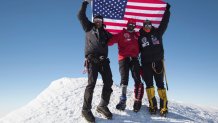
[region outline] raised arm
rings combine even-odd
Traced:
[[[86,15],[86,13],[87,5],[90,4],[86,1],[85,0],[82,4],[82,6],[78,14],[78,18],[85,32],[86,32],[90,31],[93,25],[94,24],[90,21],[89,20]]]
[[[166,9],[164,14],[163,17],[163,18],[158,29],[159,29],[160,34],[163,35],[166,30],[167,29],[170,17],[170,4],[167,3]]]

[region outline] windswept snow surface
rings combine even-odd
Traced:
[[[63,78],[52,82],[50,86],[46,89],[27,105],[15,111],[0,119],[0,123],[86,123],[86,121],[82,118],[81,113],[83,98],[84,91],[87,84],[87,78]],[[147,101],[146,94],[144,95],[142,109],[137,113],[133,112],[132,108],[134,100],[134,95],[132,90],[128,90],[128,94],[127,107],[125,111],[119,111],[115,109],[115,107],[119,100],[120,93],[120,89],[117,85],[113,85],[113,91],[110,102],[109,108],[113,114],[113,120],[107,120],[95,110],[100,100],[102,87],[102,80],[98,80],[95,88],[92,105],[92,109],[93,113],[96,118],[96,123],[160,123],[166,123],[170,122],[181,123],[187,122],[188,123],[192,122],[196,123],[218,123],[218,109],[214,109],[187,104],[175,102],[176,101],[169,101],[169,112],[167,118],[161,117],[157,114],[151,116],[147,110],[148,103]]]

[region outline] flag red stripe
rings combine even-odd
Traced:
[[[163,11],[167,8],[163,7],[158,8],[160,7],[149,7],[135,6],[128,5],[125,7],[129,9],[133,9],[146,10],[154,10],[155,11],[156,10],[161,11],[162,10]]]
[[[145,17],[162,17],[164,15],[162,14],[149,14],[135,13],[129,12],[125,12],[125,15],[140,16]]]
[[[161,0],[128,0],[128,2],[136,2],[145,3],[149,3],[160,4],[164,4],[166,3]]]
[[[119,30],[109,29],[105,29],[108,30],[111,32],[119,32],[124,29]]]
[[[126,27],[127,24],[119,23],[108,22],[104,22],[105,25],[108,26],[106,25],[110,26],[108,25],[113,26],[119,26]],[[160,21],[151,21],[153,25],[154,24],[160,24]],[[137,19],[137,22],[139,22],[143,23],[144,21],[145,20],[138,21]]]
[[[108,31],[113,34],[116,34],[120,32],[122,30],[118,30],[106,29]]]
[[[107,25],[105,26],[117,26],[126,27],[127,24],[119,23],[107,22],[105,22],[103,23]]]
[[[154,24],[160,24],[160,21],[151,21],[153,25]],[[136,22],[144,22],[146,20],[136,20]],[[129,20],[129,18],[124,18],[124,20]]]

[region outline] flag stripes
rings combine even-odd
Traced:
[[[119,32],[124,28],[126,28],[126,26],[128,19],[136,19],[136,25],[137,25],[135,30],[137,31],[143,26],[143,22],[146,20],[150,20],[152,22],[153,26],[158,27],[161,21],[166,8],[166,3],[160,0],[127,0],[126,5],[119,3],[121,2],[125,3],[124,1],[120,0],[103,0],[99,2],[101,3],[100,4],[106,3],[105,5],[108,5],[105,14],[109,14],[112,16],[109,18],[104,18],[104,24],[106,25],[106,29],[110,32],[114,34],[118,33]],[[120,18],[117,18],[116,13],[113,13],[115,9],[116,11],[117,12],[121,11],[122,13],[123,9],[125,9],[124,16]],[[94,0],[94,4],[98,2],[100,0]],[[104,5],[103,8],[101,9],[98,10],[100,11],[104,11]],[[111,10],[109,11],[108,7],[111,7]],[[118,6],[119,4],[119,7],[115,7],[113,6]],[[110,5],[106,4],[109,3],[110,3]],[[102,15],[103,17],[105,16],[103,15]]]

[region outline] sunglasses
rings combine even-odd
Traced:
[[[144,27],[152,28],[151,27],[153,26],[150,24],[145,24]]]
[[[131,24],[128,24],[128,26],[131,26],[135,27],[137,25],[133,24],[129,23]]]

